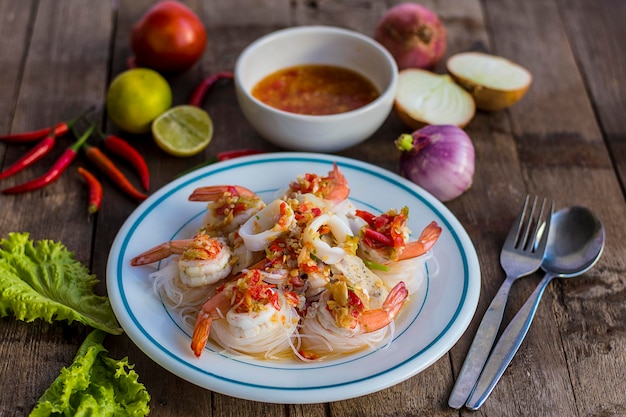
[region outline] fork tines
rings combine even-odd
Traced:
[[[546,223],[549,225],[553,207],[552,202],[547,209],[548,201],[545,197],[538,203],[539,198],[536,196],[527,195],[524,202],[522,211],[519,213],[517,234],[515,241],[515,247],[527,251],[534,252],[539,249],[538,244],[538,237],[544,228]]]

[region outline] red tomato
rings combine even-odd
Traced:
[[[185,5],[176,1],[162,1],[150,8],[133,28],[131,36],[131,45],[139,65],[148,67],[158,71],[167,72],[177,72],[185,70],[192,66],[200,57],[204,51],[207,39],[205,27],[196,14]]]

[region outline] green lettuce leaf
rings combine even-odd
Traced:
[[[126,416],[138,417],[148,415],[150,411],[149,405],[150,397],[143,384],[138,381],[138,375],[132,370],[133,366],[128,363],[128,357],[118,361],[106,356],[107,351],[102,344],[107,333],[95,329],[87,337],[81,346],[72,364],[67,368],[62,368],[60,374],[50,387],[46,390],[28,417],[59,416],[85,417]]]
[[[117,321],[110,304],[108,297],[97,296],[93,291],[93,287],[98,281],[83,264],[74,259],[74,255],[63,244],[49,240],[31,241],[28,233],[9,233],[8,238],[0,240],[0,317],[8,316],[11,310],[17,319],[30,322],[40,318],[50,322],[54,320],[67,320],[70,324],[75,320],[92,327],[113,334],[119,334],[123,332]]]

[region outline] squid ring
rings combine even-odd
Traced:
[[[314,249],[314,255],[327,264],[334,264],[340,262],[346,254],[346,252],[342,245],[345,241],[347,236],[353,236],[351,229],[339,216],[326,214],[323,214],[313,220],[305,230],[302,237],[303,241],[312,245]],[[320,238],[319,229],[324,225],[328,226],[332,235],[337,243],[337,245],[332,247]]]
[[[292,208],[284,200],[275,200],[255,214],[242,225],[239,230],[239,234],[243,241],[246,248],[251,251],[259,251],[264,249],[274,240],[289,229],[295,218]]]

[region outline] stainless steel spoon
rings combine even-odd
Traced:
[[[541,267],[546,273],[534,291],[504,331],[490,356],[472,393],[466,404],[469,409],[476,410],[484,403],[511,361],[521,344],[530,326],[545,288],[555,278],[569,278],[578,276],[590,269],[599,259],[604,247],[605,239],[605,232],[601,221],[588,209],[581,207],[570,207],[558,211],[553,215],[548,238],[546,253]]]

